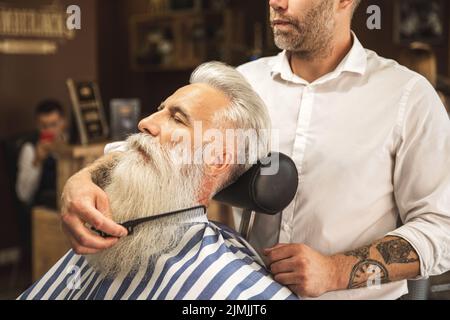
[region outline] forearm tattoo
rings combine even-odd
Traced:
[[[384,242],[379,243],[376,247],[382,256],[384,260],[388,265],[396,263],[411,263],[419,261],[417,254],[412,246],[408,242],[403,239],[395,239]]]
[[[344,254],[347,256],[353,256],[360,259],[360,260],[364,260],[368,258],[369,257],[370,245],[350,251]]]
[[[374,260],[370,259],[366,259],[360,261],[353,267],[350,275],[350,279],[348,285],[348,289],[353,289],[367,287],[369,282],[374,282],[378,280],[379,284],[389,283],[389,274],[387,269],[381,262]]]
[[[346,256],[351,256],[359,259],[353,266],[351,271],[347,288],[352,289],[366,287],[372,283],[384,284],[393,281],[390,276],[389,269],[392,264],[406,264],[415,263],[419,261],[418,255],[412,246],[406,240],[399,238],[392,238],[345,253]]]

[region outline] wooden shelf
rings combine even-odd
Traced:
[[[130,20],[130,36],[131,42],[130,49],[131,69],[137,72],[182,71],[192,70],[204,61],[219,60],[232,64],[232,56],[236,48],[246,48],[243,38],[242,25],[243,15],[235,10],[225,9],[221,11],[210,10],[202,11],[191,10],[185,11],[176,11],[158,14],[140,14],[133,16]]]

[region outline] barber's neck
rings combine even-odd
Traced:
[[[352,36],[350,28],[348,28],[342,32],[336,32],[331,44],[331,48],[328,48],[328,51],[323,54],[319,54],[315,57],[310,57],[306,58],[295,54],[295,52],[289,52],[290,64],[293,73],[305,80],[311,83],[336,69],[336,68],[345,57],[351,49],[353,42]]]

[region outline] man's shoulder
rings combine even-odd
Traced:
[[[18,160],[19,162],[23,160],[22,159],[26,158],[29,159],[34,158],[35,150],[35,146],[32,142],[26,141],[27,142],[23,142],[18,148],[20,148],[15,152],[18,152]]]
[[[433,85],[422,75],[400,64],[396,61],[378,56],[375,52],[368,50],[368,71],[369,77],[374,79],[377,84],[383,89],[399,93],[402,103],[398,105],[405,107],[413,117],[418,118],[426,116],[428,114],[434,114],[438,116],[444,117],[444,109],[439,107],[441,101]]]
[[[35,145],[31,142],[30,141],[27,141],[23,142],[20,146],[20,150],[25,150],[30,151],[28,150],[33,150],[35,149]]]
[[[367,71],[369,75],[376,76],[381,76],[384,80],[391,81],[395,82],[398,86],[402,84],[406,85],[412,81],[415,82],[419,82],[424,81],[424,77],[417,73],[398,63],[396,60],[380,56],[375,52],[366,48],[367,58]]]
[[[273,56],[265,57],[249,62],[248,62],[237,67],[237,70],[247,77],[251,77],[252,75],[256,74],[260,75],[265,73],[269,75],[278,58],[281,53],[280,54]]]

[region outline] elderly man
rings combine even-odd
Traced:
[[[258,155],[268,154],[269,138],[263,131],[270,128],[270,122],[265,105],[240,74],[232,68],[219,63],[208,63],[199,67],[192,75],[191,84],[180,89],[162,103],[158,112],[140,122],[139,127],[142,133],[131,136],[126,143],[127,151],[117,153],[111,158],[101,159],[88,169],[95,183],[108,195],[113,221],[124,223],[150,217],[148,221],[137,224],[134,231],[121,239],[110,237],[107,241],[116,243],[112,248],[87,256],[80,255],[70,251],[39,281],[21,295],[19,299],[297,299],[291,291],[273,280],[258,255],[248,243],[233,231],[208,221],[205,214],[206,207],[213,195],[231,183],[251,166],[251,161],[237,162],[241,148],[225,146],[210,148],[212,143],[207,136],[208,130],[224,133],[237,128],[253,129],[257,137]],[[242,152],[246,153],[244,158],[249,160],[250,141],[246,140]],[[194,154],[200,150],[200,160],[182,156],[192,150]],[[201,123],[203,131],[194,138],[194,123]],[[201,139],[201,143],[193,143],[192,139],[178,141],[176,137]],[[93,227],[100,228],[101,224],[93,222]],[[74,249],[82,253],[83,247]]]

